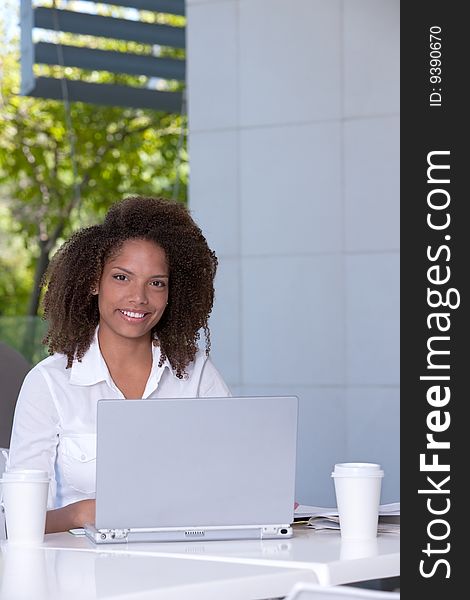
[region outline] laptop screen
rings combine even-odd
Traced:
[[[293,522],[298,401],[295,396],[261,397],[200,398],[190,399],[104,400],[98,401],[97,440],[96,525],[97,529],[257,525]]]

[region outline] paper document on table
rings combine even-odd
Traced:
[[[334,515],[338,515],[338,511],[337,508],[329,508],[303,505],[299,505],[294,512],[294,518],[297,520],[303,519],[307,519],[313,517],[324,517]]]
[[[400,514],[400,502],[395,502],[393,503],[383,504],[379,506],[379,515],[383,516],[388,515],[394,515],[399,516]]]
[[[294,521],[307,521],[308,526],[317,529],[339,529],[339,520],[337,508],[330,508],[300,505],[294,510]],[[387,532],[400,533],[400,502],[385,504],[379,506],[379,514],[378,531],[382,533]]]
[[[311,527],[315,529],[333,529],[340,530],[339,517],[330,516],[332,517],[317,517],[311,518],[308,522],[308,527]],[[379,516],[377,531],[380,533],[400,533],[400,522],[383,522],[381,517]]]

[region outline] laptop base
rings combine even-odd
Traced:
[[[97,544],[110,544],[136,542],[158,542],[195,541],[263,539],[269,539],[290,538],[294,534],[291,525],[242,526],[226,527],[222,528],[212,527],[190,528],[172,528],[150,529],[137,528],[133,529],[97,529],[92,525],[85,525],[84,530],[88,539]]]

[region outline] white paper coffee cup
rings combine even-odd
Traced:
[[[42,543],[44,539],[45,524],[49,483],[47,471],[32,469],[16,469],[5,472],[0,480],[2,504],[4,508],[8,542],[15,544],[29,544]]]
[[[384,474],[379,464],[375,463],[367,463],[355,462],[353,463],[339,463],[335,465],[332,475],[334,482],[340,525],[341,537],[345,540],[364,540],[373,539],[377,537],[378,516],[382,479]]]

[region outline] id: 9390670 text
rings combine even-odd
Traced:
[[[441,50],[442,46],[441,31],[441,27],[437,25],[434,25],[429,28],[429,79],[431,86],[429,97],[429,105],[432,107],[440,107],[442,104],[442,54]]]

